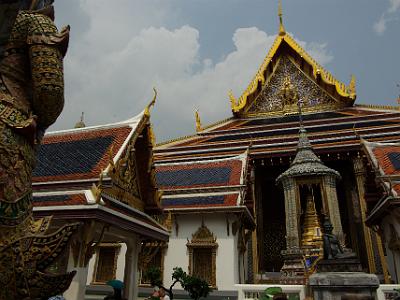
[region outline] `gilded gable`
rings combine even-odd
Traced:
[[[297,67],[288,56],[281,56],[276,66],[274,72],[271,76],[269,81],[266,82],[258,96],[249,107],[245,114],[249,116],[266,115],[282,115],[298,112],[297,104],[300,99],[303,102],[302,107],[303,111],[319,111],[328,110],[333,108],[337,108],[339,104],[325,91]]]

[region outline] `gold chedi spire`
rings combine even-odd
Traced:
[[[315,204],[313,199],[313,195],[309,194],[306,201],[306,209],[304,217],[303,223],[302,246],[312,246],[320,248],[322,245],[322,237],[320,224],[318,218],[315,207]]]
[[[279,0],[278,13],[280,23],[279,30],[279,34],[280,36],[284,36],[286,33],[285,29],[283,25],[282,12],[282,0]]]
[[[82,128],[86,127],[85,123],[84,122],[84,112],[82,112],[81,116],[80,121],[76,123],[74,128]]]

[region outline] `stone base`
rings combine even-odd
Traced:
[[[317,267],[316,271],[319,273],[324,272],[362,272],[362,267],[360,261],[356,258],[348,258],[344,259],[337,259],[321,260],[317,263]]]
[[[314,298],[314,300],[327,300],[364,299],[362,300],[376,299],[376,290],[379,286],[379,280],[376,275],[359,272],[325,272],[321,273],[315,273],[309,277],[309,286],[311,287]]]
[[[305,266],[303,256],[303,251],[299,248],[291,248],[293,249],[283,250],[282,255],[284,259],[284,264],[281,270],[280,284],[306,284],[305,271]]]

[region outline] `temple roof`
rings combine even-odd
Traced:
[[[394,143],[370,142],[366,140],[362,140],[363,145],[374,168],[377,172],[378,179],[385,185],[385,190],[389,191],[388,193],[395,197],[400,197],[400,142]]]
[[[157,239],[165,240],[168,239],[169,234],[167,230],[155,220],[148,215],[113,198],[107,195],[103,195],[100,202],[96,200],[90,190],[82,191],[67,191],[34,193],[33,198],[33,211],[35,217],[42,217],[50,215],[59,220],[85,220],[90,219],[94,221],[102,222],[106,220],[110,224],[126,230],[132,230],[145,236]]]
[[[374,207],[369,214],[367,221],[368,224],[373,224],[378,222],[381,218],[395,207],[400,207],[400,142],[393,143],[371,142],[363,139],[362,143],[366,151],[368,159],[371,163],[375,171],[376,178],[383,188],[385,193],[380,201]]]
[[[271,99],[257,99],[262,98],[263,91],[267,89],[270,85],[277,85],[281,86],[283,78],[274,83],[272,79],[278,73],[277,69],[287,61],[288,66],[283,67],[286,69],[291,66],[293,70],[298,70],[299,74],[293,83],[298,90],[302,90],[298,84],[300,76],[310,83],[307,92],[299,97],[309,97],[310,86],[317,86],[327,97],[325,98],[335,100],[330,104],[318,105],[312,104],[304,110],[316,111],[329,110],[329,108],[340,108],[352,106],[356,97],[355,84],[354,75],[348,85],[346,85],[338,80],[314,60],[290,35],[281,29],[267,55],[255,75],[242,95],[237,100],[230,92],[231,108],[235,116],[256,116],[260,114],[279,115],[294,111],[280,107],[276,107],[267,111],[252,112],[250,108],[255,101],[271,101]],[[284,72],[279,76],[288,78],[289,74]],[[276,95],[273,88],[266,92]],[[322,93],[310,96],[316,98],[321,97]],[[308,99],[315,102],[318,99]]]
[[[36,167],[33,174],[33,194],[34,214],[39,217],[53,214],[58,219],[89,219],[109,223],[126,230],[131,230],[148,237],[164,240],[168,239],[168,231],[147,214],[150,213],[159,213],[161,209],[155,179],[152,152],[153,143],[149,112],[145,110],[132,119],[111,124],[58,131],[46,134],[40,147]]]
[[[247,149],[248,145],[252,143],[251,158],[265,158],[284,157],[293,159],[297,148],[299,127],[297,114],[278,117],[270,117],[231,119],[226,120],[204,130],[191,137],[187,137],[159,145],[155,150],[155,157],[157,162],[174,162],[216,158],[221,158],[238,155]],[[371,141],[400,141],[400,113],[397,107],[390,107],[367,105],[357,105],[352,107],[325,112],[305,113],[303,119],[308,138],[313,146],[314,152],[319,155],[323,153],[360,151],[360,136]]]
[[[142,113],[133,118],[126,121],[105,125],[71,129],[47,133],[45,136],[39,149],[36,167],[33,173],[33,183],[44,182],[61,181],[80,180],[98,178],[100,173],[105,170],[110,162],[111,156],[114,161],[118,160],[128,141],[135,131],[140,130],[140,126],[144,121],[144,114]]]
[[[242,204],[242,191],[245,180],[247,165],[247,153],[241,155],[229,158],[223,159],[166,164],[156,164],[156,175],[158,186],[163,192],[162,203],[163,207],[174,208],[201,207],[205,207],[238,206]]]
[[[186,212],[198,212],[202,210],[244,212],[249,222],[253,224],[254,220],[244,202],[246,190],[248,154],[247,151],[240,155],[223,159],[218,159],[177,163],[156,164],[156,175],[158,186],[163,191],[162,202],[162,206],[167,210]]]

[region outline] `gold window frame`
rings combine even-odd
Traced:
[[[96,250],[96,257],[95,262],[91,284],[102,285],[106,284],[106,282],[98,280],[97,275],[99,263],[100,252],[101,248],[114,248],[114,258],[113,269],[112,278],[116,278],[117,265],[119,253],[121,248],[121,244],[115,243],[100,243]]]
[[[188,249],[189,255],[189,263],[188,270],[190,275],[193,275],[193,258],[194,250],[200,248],[209,248],[211,251],[211,282],[209,282],[209,285],[216,289],[216,252],[218,247],[218,243],[216,242],[216,238],[212,232],[203,224],[192,236],[192,239],[186,245]]]

